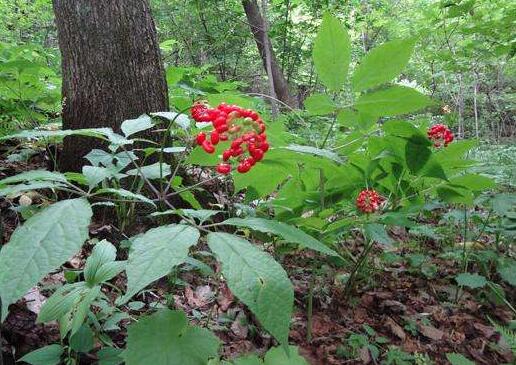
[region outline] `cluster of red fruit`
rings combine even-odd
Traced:
[[[209,138],[206,133],[202,132],[196,136],[196,143],[202,147],[206,152],[211,154],[215,152],[215,146],[221,141],[231,141],[230,148],[224,151],[222,157],[222,162],[217,165],[217,172],[224,174],[229,174],[232,169],[232,161],[238,164],[236,169],[240,173],[247,173],[258,162],[264,158],[264,154],[269,150],[269,146],[265,132],[266,128],[265,124],[256,111],[249,109],[245,109],[235,105],[229,105],[223,102],[215,108],[210,108],[208,104],[204,102],[196,102],[191,109],[191,114],[194,120],[201,122],[211,122],[213,126],[213,130],[209,133]]]
[[[429,139],[434,143],[434,147],[438,148],[442,146],[446,147],[450,143],[454,140],[454,136],[450,129],[446,125],[440,124],[436,124],[428,129],[427,134]]]
[[[385,200],[385,198],[378,194],[375,190],[371,189],[367,189],[361,191],[356,200],[356,205],[359,210],[364,213],[373,213],[379,210],[382,204]]]

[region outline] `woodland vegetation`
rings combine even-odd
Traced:
[[[352,364],[421,365],[515,364],[516,358],[516,132],[514,91],[516,86],[516,7],[511,0],[0,0],[0,364],[65,365],[313,365]]]

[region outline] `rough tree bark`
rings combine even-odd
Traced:
[[[155,26],[147,0],[53,0],[60,49],[62,56],[63,83],[62,88],[63,104],[63,129],[110,127],[117,131],[123,120],[137,117],[144,113],[168,110],[167,88],[164,69],[160,56]],[[82,137],[67,137],[64,142],[63,157],[60,162],[60,168],[64,171],[78,171],[84,163],[83,156],[98,145],[94,140]]]
[[[251,31],[253,35],[265,69],[272,81],[277,99],[293,108],[296,102],[289,92],[289,87],[286,79],[277,60],[269,38],[266,31],[267,27],[260,11],[260,8],[256,0],[242,0],[243,5]]]

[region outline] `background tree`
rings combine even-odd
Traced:
[[[167,110],[168,106],[167,88],[164,70],[160,56],[155,27],[147,0],[80,0],[74,1],[54,0],[53,4],[62,59],[63,129],[70,129],[108,127],[118,130],[121,122],[126,119],[137,117],[144,113]],[[64,143],[63,157],[61,161],[61,169],[67,171],[80,169],[83,164],[83,157],[93,147],[91,139],[76,137],[66,137]]]

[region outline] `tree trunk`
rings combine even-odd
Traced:
[[[63,104],[63,129],[110,127],[118,131],[122,121],[137,117],[144,113],[168,110],[168,95],[164,69],[160,56],[155,27],[147,0],[53,0],[59,42],[62,58],[63,83],[62,88]],[[91,138],[79,137],[66,137],[64,143],[63,157],[60,162],[62,171],[79,171],[84,163],[83,157],[93,148],[100,145]]]
[[[255,39],[256,44],[264,66],[270,80],[274,87],[274,92],[278,100],[292,107],[295,105],[295,101],[291,96],[289,92],[289,87],[286,79],[275,56],[270,40],[266,31],[266,23],[260,12],[259,6],[256,0],[242,0],[242,2],[251,31]]]

